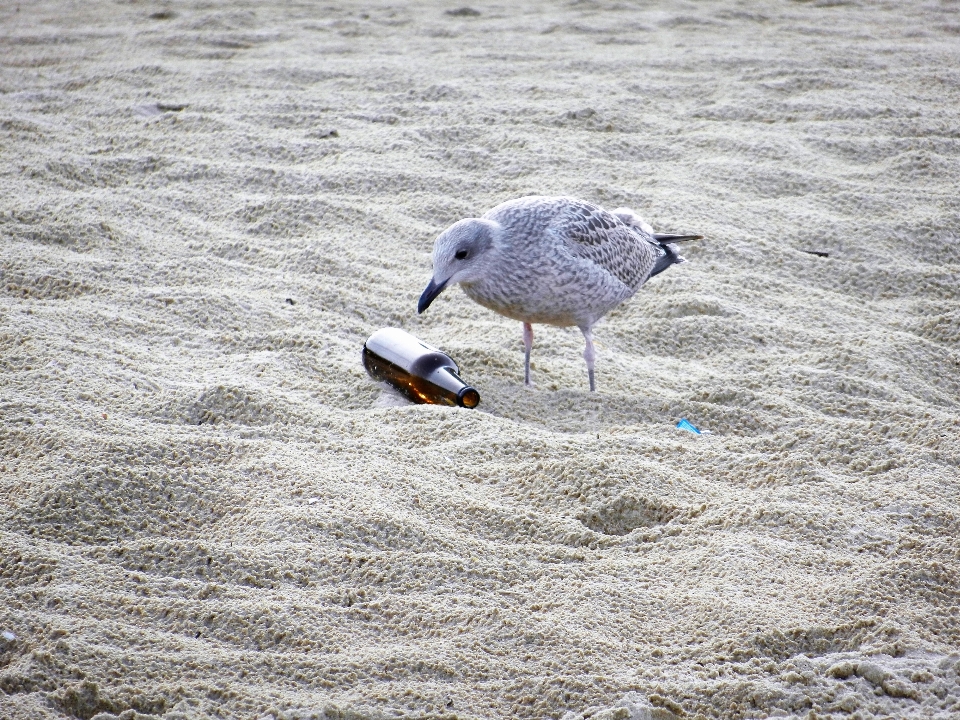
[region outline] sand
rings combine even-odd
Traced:
[[[960,718],[960,5],[954,2],[709,2],[617,3],[431,4],[237,2],[44,2],[0,6],[0,718],[596,718]],[[512,197],[559,193],[636,210],[662,232],[697,232],[707,237],[595,328],[599,393],[588,394],[580,331],[537,326],[533,389],[524,388],[521,327],[472,303],[455,287],[418,318],[415,302],[429,278],[432,241],[445,226]],[[484,397],[478,411],[396,403],[363,373],[359,353],[366,336],[396,325],[449,352]],[[710,434],[675,429],[682,417]]]

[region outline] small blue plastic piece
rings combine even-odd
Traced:
[[[701,431],[695,426],[686,419],[684,418],[677,423],[676,428],[688,431],[695,434],[700,435]]]

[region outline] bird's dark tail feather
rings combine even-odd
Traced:
[[[659,242],[662,246],[665,243],[669,243],[684,242],[703,239],[703,236],[697,235],[683,235],[661,234],[654,234],[653,238]]]
[[[653,269],[648,277],[652,277],[662,272],[672,265],[685,262],[685,258],[681,257],[672,243],[683,242],[702,239],[702,236],[696,235],[686,235],[654,234],[654,238],[665,252],[665,254],[659,257]]]

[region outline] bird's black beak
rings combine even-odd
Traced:
[[[418,304],[418,314],[422,314],[430,305],[433,301],[446,287],[447,281],[438,284],[432,279],[421,295]]]

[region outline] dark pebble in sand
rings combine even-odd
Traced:
[[[180,112],[188,106],[182,104],[160,103],[154,103],[135,107],[134,110],[137,114],[143,117],[152,117],[161,115],[165,113],[174,112]]]

